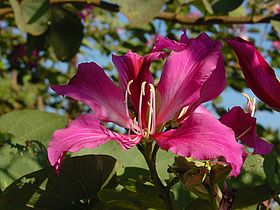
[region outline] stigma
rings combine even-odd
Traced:
[[[129,128],[128,135],[130,140],[133,141],[137,138],[133,139],[130,138],[131,132],[131,131],[137,135],[141,135],[144,139],[149,139],[150,135],[154,135],[156,128],[156,97],[155,88],[153,84],[149,84],[148,85],[146,81],[142,82],[139,96],[139,100],[137,117],[131,118],[130,111],[128,107],[129,100],[129,96],[133,94],[130,90],[130,87],[134,80],[130,80],[127,84],[127,86],[125,94],[125,100],[126,114],[129,119]],[[148,102],[146,101],[148,109],[147,108],[147,113],[143,113],[143,97],[146,96],[146,86],[148,86],[149,94],[149,98]],[[147,120],[145,124],[143,124],[142,114],[148,115],[146,120]]]

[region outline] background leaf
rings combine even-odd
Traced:
[[[52,135],[55,130],[65,127],[67,121],[66,117],[62,116],[52,113],[42,112],[35,110],[19,110],[21,111],[16,111],[5,114],[0,117],[0,131],[12,134],[14,136],[13,143],[24,145],[27,140],[40,140],[41,143],[46,146]]]
[[[157,16],[160,12],[161,9],[165,2],[165,0],[141,0],[143,1],[136,0],[132,0],[128,1],[124,0],[113,0],[110,2],[116,3],[120,5],[120,11],[128,18],[129,22],[132,27],[140,27],[140,28],[144,26],[153,20],[153,18]]]
[[[18,0],[9,0],[15,15],[15,20],[19,28],[23,31],[29,33],[33,35],[40,35],[44,33],[48,28],[49,15],[48,6],[48,0],[35,0],[37,1],[29,0],[22,0],[19,4]]]

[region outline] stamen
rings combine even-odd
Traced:
[[[138,125],[140,129],[141,133],[142,134],[143,134],[142,129],[143,131],[142,120],[142,100],[144,95],[145,97],[145,89],[146,81],[144,81],[141,85],[141,90],[139,98],[139,102],[138,113]]]
[[[187,106],[183,108],[180,113],[178,117],[179,120],[187,111],[188,109],[188,106]]]
[[[251,130],[249,129],[252,129],[253,125],[252,125],[247,129],[243,132],[243,133],[236,137],[236,139],[240,139],[242,137],[247,133]]]
[[[155,131],[155,89],[153,85],[151,84],[149,84],[150,88],[150,96],[149,107],[148,122],[148,126],[146,136],[147,140],[148,139],[150,134],[153,134]],[[151,128],[152,125],[152,130]]]

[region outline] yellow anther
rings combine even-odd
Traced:
[[[141,95],[145,96],[145,89],[146,81],[144,81],[143,83],[142,81],[141,88]]]
[[[130,87],[133,82],[133,80],[131,80],[127,83],[127,87],[126,91],[127,91],[130,96],[131,94]]]

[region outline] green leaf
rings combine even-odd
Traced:
[[[280,34],[280,21],[275,20],[271,20],[270,22],[274,29]]]
[[[22,110],[18,111],[14,111],[1,116],[0,119],[0,131],[12,134],[14,137],[12,142],[17,144],[24,145],[27,140],[38,140],[46,146],[52,135],[55,130],[65,127],[67,121],[66,117],[62,116],[52,113],[42,112],[35,110]]]
[[[120,192],[110,189],[104,189],[98,193],[98,198],[102,201],[106,203],[109,203],[109,206],[116,206],[121,207],[117,204],[121,203],[126,202],[124,201],[131,203],[129,204],[134,204],[135,209],[149,209],[147,208],[162,210],[160,209],[165,209],[165,205],[163,200],[160,198],[156,189],[154,186],[144,185],[146,184],[135,183],[135,187],[134,191],[126,189],[127,188],[122,189]]]
[[[10,145],[7,144],[0,148],[0,160],[1,158],[0,165],[0,189],[4,190],[4,189],[16,179],[28,173],[41,169],[41,167],[36,158],[32,153],[28,151],[20,152],[15,148],[11,148]]]
[[[15,15],[15,19],[16,23],[21,31],[29,33],[33,35],[40,35],[44,33],[48,28],[49,15],[48,4],[49,4],[48,0],[35,0],[37,1],[29,0],[22,0],[19,4],[18,0],[9,0]]]
[[[132,0],[128,1],[124,0],[113,0],[110,2],[120,4],[120,12],[122,12],[128,18],[129,22],[132,27],[140,27],[140,28],[146,25],[152,21],[160,12],[161,9],[165,2],[165,0],[141,0],[143,1],[136,0]]]
[[[97,197],[97,192],[105,186],[112,178],[116,170],[116,160],[109,156],[90,156],[77,157],[65,160],[62,165],[59,176],[56,175],[53,168],[47,168],[24,176],[20,178],[13,183],[5,190],[0,198],[0,209],[11,210],[33,209],[56,210],[70,210],[89,209],[94,203]]]
[[[128,150],[125,150],[121,149],[120,145],[114,141],[111,141],[94,149],[85,149],[73,154],[74,156],[88,154],[105,154],[110,155],[117,159],[119,163],[125,167],[136,167],[141,168],[148,169],[145,160],[140,152],[141,151],[138,151],[136,147],[134,147]],[[162,179],[169,179],[169,173],[167,172],[168,166],[173,164],[175,156],[173,153],[168,152],[161,150],[159,150],[157,155],[156,164],[159,175]]]
[[[257,186],[243,188],[239,188],[237,191],[234,201],[233,205],[233,209],[242,208],[255,204],[257,204],[270,198],[270,197],[273,193],[273,191],[268,183],[267,183]]]
[[[211,5],[208,0],[202,0],[204,6],[206,10],[209,14],[213,14],[214,12]]]
[[[224,13],[229,12],[236,9],[242,4],[244,0],[215,0],[214,2],[213,0],[212,7],[214,11],[214,13],[218,13],[220,12]]]
[[[264,158],[260,155],[249,155],[246,159],[242,170],[240,174],[237,178],[234,179],[234,178],[231,179],[231,183],[234,188],[236,188],[248,186],[259,185],[265,182],[266,176],[263,169],[263,164]]]
[[[51,7],[51,21],[49,37],[49,43],[53,48],[57,58],[63,61],[69,60],[76,55],[79,50],[83,37],[83,26],[78,16],[74,13],[68,10],[57,7]]]
[[[240,6],[234,10],[230,11],[228,15],[232,17],[235,17],[246,16],[246,12],[244,6],[240,5],[242,6]]]
[[[280,190],[280,157],[278,156],[277,156],[274,152],[268,155],[267,155],[264,161],[264,170],[267,177],[267,179],[270,184],[272,188],[272,189],[276,190]]]

